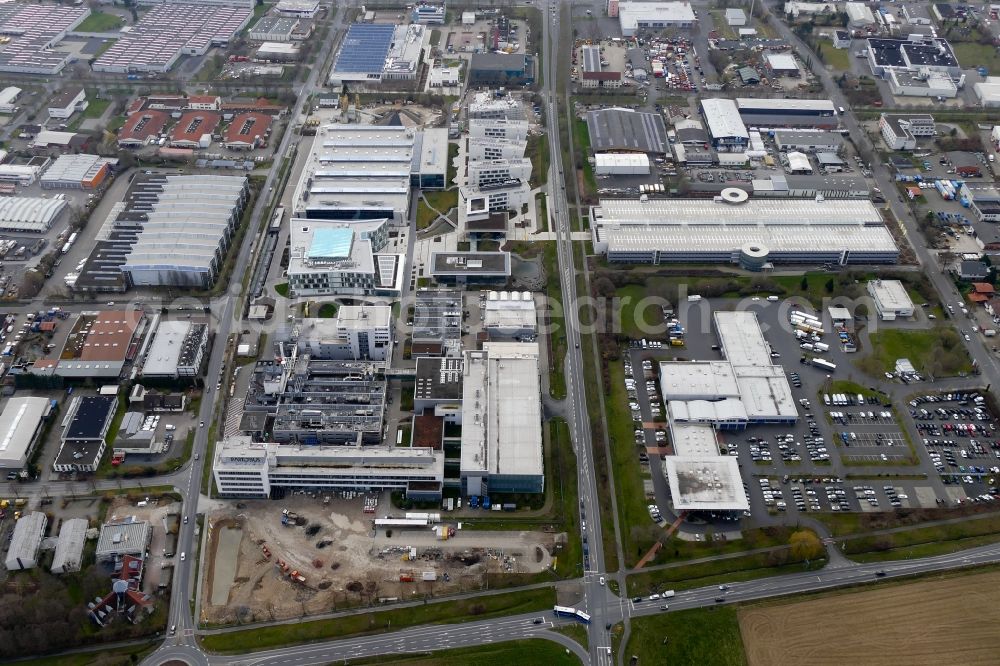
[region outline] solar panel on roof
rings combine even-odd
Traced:
[[[383,71],[395,30],[395,26],[388,24],[351,24],[342,46],[334,70],[336,72],[357,72],[379,74]]]

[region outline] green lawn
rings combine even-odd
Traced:
[[[124,25],[124,20],[119,16],[99,11],[94,11],[74,30],[80,32],[107,32],[116,31]]]
[[[633,339],[640,339],[650,335],[654,327],[662,327],[663,321],[662,311],[656,302],[645,305],[642,301],[649,295],[645,285],[628,285],[617,290],[621,305],[620,312],[621,334]],[[636,309],[639,304],[643,304],[641,309]]]
[[[573,624],[553,629],[552,631],[565,635],[571,638],[582,645],[587,650],[589,644],[587,630],[585,627],[579,624]]]
[[[1000,541],[1000,515],[996,514],[951,524],[927,526],[889,534],[865,536],[849,539],[838,545],[852,559],[860,561],[878,561],[914,558],[949,553],[979,545]]]
[[[289,294],[289,283],[283,283],[275,285],[274,290],[280,295],[287,298]]]
[[[606,421],[611,450],[611,465],[613,472],[623,542],[622,546],[627,566],[633,566],[654,543],[662,531],[649,517],[643,483],[643,478],[638,459],[638,450],[634,438],[634,425],[628,407],[628,398],[624,385],[624,370],[622,362],[609,362],[610,386],[605,387]]]
[[[545,182],[548,173],[550,158],[547,133],[529,136],[525,156],[532,160],[532,170],[529,182],[532,188],[538,187]]]
[[[547,277],[546,288],[546,294],[550,305],[547,309],[547,314],[550,320],[549,325],[549,357],[550,361],[549,390],[551,397],[562,400],[566,395],[566,387],[564,371],[564,365],[567,348],[566,332],[563,320],[557,249],[555,241],[546,241],[544,245],[542,259],[544,270]]]
[[[320,318],[332,318],[336,316],[337,309],[337,305],[334,303],[325,303],[320,306],[317,315]]]
[[[590,151],[590,143],[588,126],[585,120],[576,120],[573,125],[574,137],[573,135],[574,149],[574,153],[581,161],[584,179],[584,191],[580,193],[582,198],[596,195],[597,189],[596,181],[592,166],[589,161]]]
[[[548,220],[546,200],[546,196],[542,193],[538,193],[535,200],[536,206],[537,229],[541,231],[548,231]]]
[[[423,199],[418,199],[418,205],[416,213],[416,228],[418,231],[428,228],[438,215]]]
[[[665,664],[672,666],[741,666],[747,663],[744,652],[736,608],[732,606],[724,606],[688,610],[632,619],[631,632],[625,653],[628,657],[636,655],[640,665]]]
[[[113,102],[110,99],[96,98],[88,94],[88,105],[86,109],[82,114],[83,118],[90,119],[99,118]]]
[[[958,332],[949,325],[941,325],[929,330],[916,330],[888,329],[875,332],[870,335],[873,348],[868,355],[857,362],[859,368],[875,376],[894,371],[895,361],[900,358],[909,358],[917,370],[928,377],[941,378],[971,372],[972,368],[971,362]]]
[[[713,20],[714,28],[723,39],[737,39],[737,34],[733,28],[728,23],[725,16],[725,11],[720,9],[721,10],[709,10]]]
[[[1000,53],[997,48],[992,46],[973,42],[955,42],[951,45],[958,60],[963,63],[968,63],[970,67],[977,67],[981,65],[987,67],[988,73],[993,76],[1000,75]]]
[[[457,207],[458,203],[458,188],[449,190],[433,191],[424,191],[423,196],[431,207],[438,210],[442,215],[446,215],[453,208]]]
[[[542,639],[527,639],[522,640],[465,648],[458,648],[427,653],[402,656],[393,655],[391,663],[396,666],[508,666],[512,664],[546,664],[546,666],[574,666],[580,664],[580,660],[572,653],[567,653],[566,649],[551,641]],[[383,664],[388,663],[385,656],[360,661],[352,660],[348,662],[353,666],[361,664]]]
[[[340,637],[381,633],[391,628],[397,630],[418,625],[456,623],[551,609],[556,602],[555,588],[543,588],[468,599],[462,599],[429,604],[416,608],[403,608],[350,615],[331,619],[299,622],[294,624],[261,627],[240,631],[203,636],[201,642],[205,649],[218,652],[241,653]]]
[[[847,71],[850,67],[850,49],[839,49],[834,47],[831,41],[824,39],[819,39],[819,48],[824,64],[828,65],[833,69],[839,71]]]

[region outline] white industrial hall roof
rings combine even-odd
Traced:
[[[461,471],[481,470],[493,475],[543,475],[543,457],[541,433],[541,399],[539,379],[538,343],[484,343],[482,351],[467,351],[463,368],[463,421],[461,455]]]
[[[66,205],[66,200],[59,198],[13,197],[0,196],[0,230],[31,232],[43,232],[49,229]]]
[[[6,404],[0,414],[0,468],[9,468],[22,467],[26,462],[27,452],[43,418],[49,408],[50,403],[48,399],[40,397],[13,397]]]
[[[749,139],[749,135],[745,125],[739,114],[736,103],[732,100],[723,98],[711,98],[700,101],[709,133],[713,138],[730,137]]]
[[[883,221],[880,213],[871,201],[864,199],[834,200],[762,198],[752,198],[742,204],[734,205],[709,199],[654,199],[643,201],[632,199],[601,199],[595,210],[596,224],[644,224],[668,226],[702,226],[726,228],[753,226],[771,226],[775,227],[805,225],[816,226],[859,225],[882,225]]]

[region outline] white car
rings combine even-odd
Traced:
[[[181,562],[185,561],[186,557],[186,553],[185,552],[181,552],[180,557]]]
[[[604,586],[606,581],[604,576],[599,577],[599,581],[600,585]]]

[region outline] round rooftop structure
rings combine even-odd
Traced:
[[[745,190],[738,188],[726,188],[721,191],[720,195],[723,201],[724,202],[732,205],[744,203],[749,199],[749,194]]]
[[[739,261],[741,267],[749,271],[758,272],[762,271],[769,260],[769,250],[765,245],[758,243],[747,243],[741,247]]]

